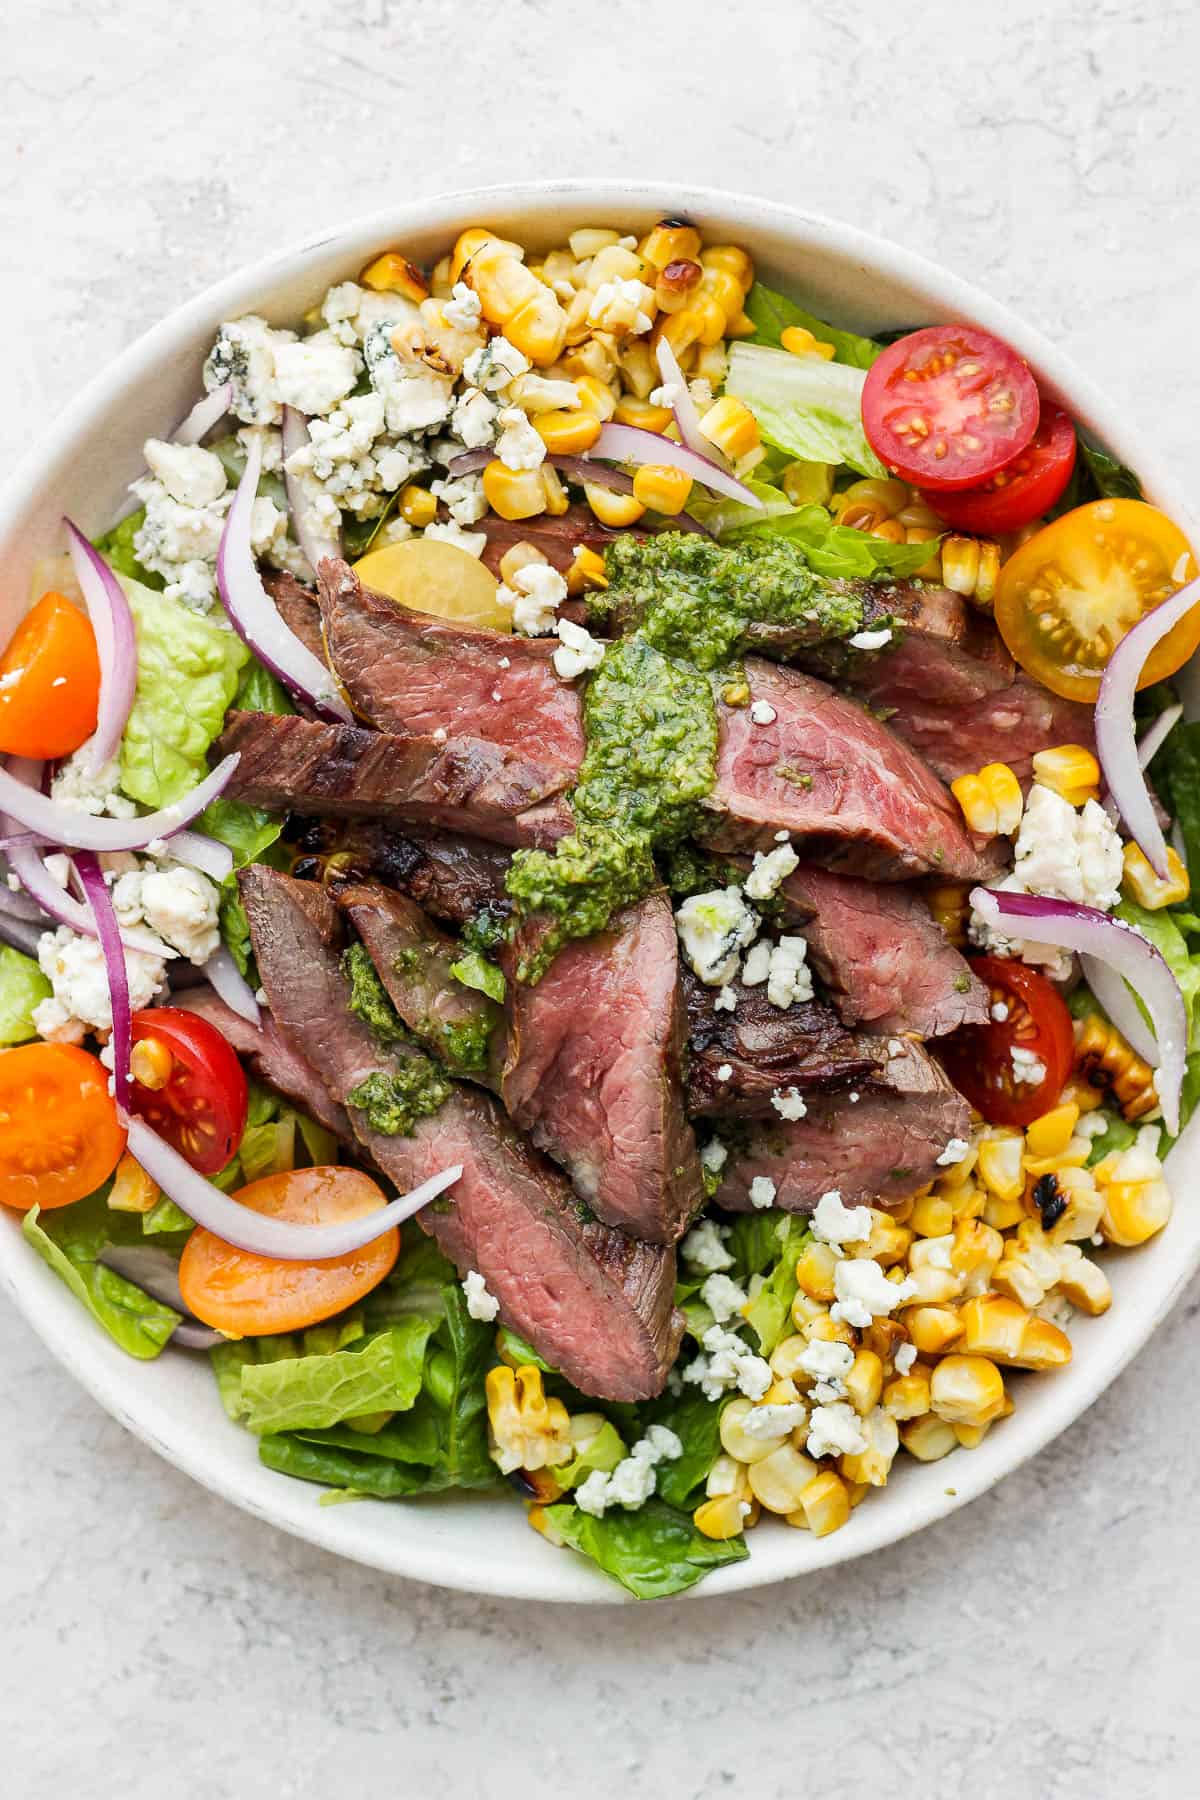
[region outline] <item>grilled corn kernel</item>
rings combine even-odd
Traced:
[[[835,1321],[829,1312],[823,1311],[800,1328],[809,1342],[839,1342],[855,1348],[857,1342],[854,1329],[841,1320]]]
[[[521,541],[511,546],[500,559],[499,570],[501,581],[511,586],[514,578],[521,569],[534,563],[546,563],[548,559],[538,547],[528,542]]]
[[[920,1462],[938,1461],[959,1447],[954,1427],[933,1413],[929,1412],[906,1423],[900,1431],[900,1440],[904,1448]]]
[[[789,1433],[783,1432],[769,1437],[746,1430],[746,1421],[753,1410],[753,1403],[747,1398],[739,1397],[728,1403],[721,1413],[719,1428],[720,1441],[726,1453],[742,1464],[749,1465],[766,1458],[788,1442]]]
[[[1079,1106],[1072,1102],[1062,1102],[1030,1124],[1026,1131],[1026,1151],[1028,1157],[1041,1158],[1058,1156],[1067,1150],[1074,1133],[1079,1116]]]
[[[891,1364],[896,1353],[908,1340],[906,1331],[898,1320],[887,1317],[872,1318],[871,1324],[861,1331],[861,1343],[863,1348],[874,1353],[885,1368]]]
[[[856,1412],[865,1417],[879,1403],[883,1382],[883,1367],[881,1359],[872,1350],[860,1349],[857,1353],[853,1364],[844,1379],[847,1397]]]
[[[451,262],[449,257],[444,257],[434,266],[431,279],[431,293],[434,298],[445,300],[452,296],[452,283],[450,275]]]
[[[608,587],[604,558],[586,545],[577,545],[574,551],[574,559],[566,575],[568,593],[573,597],[592,591],[602,590]]]
[[[822,1470],[801,1490],[797,1511],[787,1514],[788,1523],[799,1525],[812,1531],[815,1536],[822,1537],[844,1526],[850,1518],[850,1495],[846,1484],[834,1470]]]
[[[517,520],[536,516],[547,511],[547,498],[540,469],[512,471],[498,459],[493,459],[484,469],[482,479],[484,493],[493,510],[503,519]]]
[[[969,1426],[956,1423],[953,1427],[957,1441],[960,1447],[970,1449],[977,1448],[991,1428],[992,1420],[982,1426]]]
[[[939,882],[926,885],[922,890],[925,901],[934,920],[940,927],[950,943],[963,949],[967,942],[967,925],[970,908],[969,900],[970,884],[965,882]]]
[[[377,258],[365,268],[359,278],[361,285],[375,291],[396,292],[418,304],[430,295],[430,286],[420,269],[396,252],[387,252]]]
[[[575,455],[584,453],[594,445],[602,428],[602,421],[594,412],[580,410],[576,411],[556,410],[536,415],[531,421],[551,454]]]
[[[930,1411],[930,1372],[915,1364],[908,1374],[896,1376],[883,1387],[881,1403],[885,1412],[900,1423],[921,1416]]]
[[[564,516],[568,511],[570,506],[569,495],[556,469],[548,462],[544,462],[538,472],[540,476],[546,511],[552,517]]]
[[[653,405],[633,395],[623,395],[615,404],[614,418],[616,422],[659,433],[665,433],[673,422],[673,415],[670,409]]]
[[[749,1501],[752,1497],[747,1477],[747,1466],[723,1452],[715,1458],[706,1478],[705,1491],[707,1498],[716,1498],[732,1495],[741,1500]]]
[[[543,366],[553,363],[561,354],[566,340],[568,318],[554,292],[525,267],[520,250],[504,240],[488,236],[474,247],[462,269],[462,278],[478,294],[485,319],[501,328],[510,341],[534,363]]]
[[[111,1210],[141,1214],[148,1214],[160,1199],[160,1190],[153,1180],[127,1151],[121,1156],[107,1199],[107,1205]]]
[[[752,1493],[767,1510],[784,1516],[798,1509],[802,1492],[818,1473],[818,1465],[789,1441],[771,1449],[768,1455],[752,1462],[748,1470],[748,1478]]]
[[[1112,1290],[1107,1277],[1102,1269],[1083,1255],[1076,1244],[1067,1244],[1060,1247],[1060,1272],[1056,1291],[1072,1305],[1091,1316],[1099,1316],[1109,1309],[1112,1299]]]
[[[673,261],[681,259],[694,260],[699,256],[701,245],[700,233],[686,221],[666,219],[656,224],[639,246],[639,251],[644,260],[656,269],[661,270]]]
[[[551,373],[566,379],[576,379],[589,374],[602,382],[609,382],[617,367],[616,357],[609,339],[592,334],[563,353]]]
[[[907,484],[897,479],[884,477],[868,477],[851,484],[836,495],[833,504],[834,517],[837,523],[862,530],[869,530],[871,526],[897,515],[909,499],[910,491]]]
[[[869,1239],[849,1246],[851,1253],[859,1257],[869,1257],[885,1268],[893,1267],[904,1259],[912,1245],[914,1234],[910,1228],[889,1214],[877,1209],[872,1209],[872,1223]]]
[[[952,1238],[921,1238],[914,1242],[909,1256],[908,1277],[913,1285],[913,1298],[917,1304],[937,1306],[954,1301],[961,1293],[963,1284],[962,1277],[953,1269],[951,1261]]]
[[[803,327],[797,326],[789,326],[781,334],[780,342],[783,349],[797,356],[812,355],[824,360],[831,360],[835,354],[835,348],[833,344],[817,339],[815,334]]]
[[[706,270],[721,269],[732,275],[745,295],[754,281],[754,265],[747,252],[740,247],[732,245],[711,245],[700,251],[700,261]]]
[[[1153,1070],[1132,1048],[1115,1028],[1097,1013],[1091,1013],[1075,1024],[1076,1068],[1092,1086],[1108,1091],[1127,1120],[1136,1120],[1155,1110],[1159,1104]]]
[[[639,467],[634,476],[634,497],[646,508],[664,514],[673,515],[682,511],[692,491],[692,478],[683,471],[670,465],[645,464]]]
[[[783,1338],[777,1345],[769,1359],[770,1368],[777,1379],[791,1379],[803,1372],[801,1360],[808,1350],[809,1342],[802,1334],[797,1333]]]
[[[502,1472],[509,1473],[518,1468],[534,1470],[566,1461],[572,1450],[569,1418],[562,1401],[545,1397],[540,1370],[526,1364],[515,1371],[503,1363],[489,1371],[485,1383],[490,1434]]]
[[[594,291],[603,284],[619,281],[638,281],[644,285],[653,273],[652,268],[638,252],[618,243],[604,247],[591,258],[588,273],[588,286]]]
[[[743,402],[731,395],[725,395],[714,403],[700,419],[700,430],[704,437],[736,462],[746,455],[760,447],[761,441],[758,424],[753,415]]]
[[[1000,1200],[1017,1200],[1024,1193],[1025,1175],[1023,1164],[1024,1138],[1020,1131],[1011,1127],[986,1127],[979,1140],[978,1174],[985,1187]]]
[[[988,1200],[986,1190],[973,1181],[969,1180],[958,1185],[941,1187],[943,1196],[949,1200],[956,1221],[965,1218],[978,1218],[983,1216]],[[1019,1199],[1015,1204],[1020,1209],[1021,1203]],[[989,1219],[988,1224],[995,1223]]]
[[[700,285],[700,294],[719,308],[722,315],[722,336],[732,322],[741,317],[744,293],[736,279],[726,270],[719,268],[704,268]]]
[[[1056,1245],[1092,1238],[1097,1231],[1104,1208],[1104,1198],[1090,1169],[1067,1166],[1054,1170],[1050,1192],[1043,1185],[1043,1176],[1034,1184],[1031,1199],[1047,1223],[1047,1234]],[[1071,1144],[1090,1146],[1089,1140],[1075,1137]]]
[[[1025,1216],[1023,1195],[1013,1199],[1002,1200],[993,1195],[988,1195],[981,1216],[988,1225],[1001,1232],[1008,1230],[1017,1225]]]
[[[956,1309],[943,1306],[920,1305],[904,1310],[902,1321],[913,1343],[921,1355],[938,1355],[957,1343],[963,1335],[963,1323]]]
[[[1114,1181],[1101,1185],[1104,1207],[1099,1226],[1100,1233],[1108,1243],[1126,1247],[1140,1245],[1163,1229],[1169,1220],[1173,1206],[1173,1198],[1166,1182],[1161,1177],[1151,1180]]]
[[[151,1091],[159,1091],[166,1086],[171,1077],[174,1066],[174,1058],[167,1044],[160,1038],[149,1037],[141,1039],[133,1046],[130,1057],[130,1069],[133,1079],[140,1085]]]
[[[1166,850],[1167,876],[1159,876],[1136,843],[1129,842],[1124,845],[1124,886],[1139,904],[1150,910],[1156,910],[1187,899],[1191,891],[1188,872],[1175,850],[1168,846]]]
[[[412,526],[422,528],[433,522],[437,514],[437,500],[429,490],[417,484],[409,484],[402,490],[399,500],[399,510],[402,517]]]
[[[997,1366],[984,1356],[953,1354],[943,1358],[933,1370],[930,1383],[931,1410],[949,1423],[971,1427],[985,1426],[1001,1414],[1005,1397],[1003,1378]]]
[[[617,371],[622,387],[640,401],[648,401],[652,392],[659,384],[660,378],[656,360],[650,346],[642,339],[626,341],[622,347],[617,364]]]
[[[987,1357],[998,1364],[1030,1369],[1045,1369],[1063,1366],[1071,1361],[1071,1342],[1061,1330],[1030,1312],[1015,1301],[994,1292],[967,1300],[960,1309],[963,1337],[960,1347],[965,1353]]]
[[[835,1298],[834,1275],[837,1260],[831,1247],[825,1243],[814,1241],[805,1246],[798,1259],[795,1273],[798,1287],[803,1294],[826,1305],[831,1304]]]
[[[990,608],[994,599],[996,580],[1000,565],[1000,548],[995,542],[958,535],[948,535],[941,544],[941,568],[943,585],[964,596],[972,599],[982,608]]]
[[[617,402],[609,385],[593,376],[586,375],[577,379],[575,384],[579,402],[584,411],[595,415],[602,423],[614,417]]]
[[[584,491],[587,502],[593,514],[601,523],[611,527],[620,527],[632,525],[641,517],[645,509],[633,494],[622,494],[594,483],[584,483]]]
[[[668,314],[679,312],[689,305],[700,290],[704,272],[699,263],[689,259],[674,259],[659,271],[654,286],[655,299],[661,312]]]
[[[745,1526],[750,1507],[748,1502],[739,1500],[734,1494],[705,1500],[693,1512],[693,1522],[697,1530],[706,1538],[719,1541],[729,1540],[740,1535]]]
[[[856,1484],[862,1483],[875,1487],[885,1486],[891,1466],[899,1448],[899,1434],[896,1421],[878,1406],[860,1421],[860,1430],[866,1441],[866,1448],[859,1452],[843,1455],[840,1460],[840,1470],[847,1481]]]
[[[1080,745],[1066,744],[1035,753],[1032,758],[1032,768],[1035,780],[1041,785],[1050,788],[1074,806],[1081,807],[1090,799],[1099,799],[1100,771],[1098,761],[1091,751]]]
[[[788,464],[780,477],[780,484],[789,501],[796,507],[812,503],[828,506],[833,490],[833,468],[827,464],[797,460]]]
[[[941,1194],[931,1193],[917,1199],[911,1218],[911,1222],[914,1232],[922,1238],[943,1236],[951,1232],[954,1222],[954,1214],[949,1200]]]
[[[581,262],[593,257],[606,248],[619,244],[621,235],[617,230],[606,228],[579,228],[568,236],[568,244],[571,254],[576,260]]]
[[[966,774],[951,782],[951,789],[971,830],[990,836],[1015,834],[1020,826],[1023,810],[1023,798],[1020,784],[1010,767],[1002,763],[992,763],[979,770],[977,774]]]
[[[477,250],[494,237],[493,233],[482,227],[473,227],[465,229],[456,241],[450,260],[449,279],[452,285],[460,279],[467,263]],[[514,243],[509,245],[510,252],[519,259],[524,252]]]
[[[965,1217],[956,1221],[951,1252],[951,1263],[961,1281],[961,1292],[969,1298],[988,1290],[994,1270],[1004,1254],[1004,1241],[999,1232],[977,1218]]]

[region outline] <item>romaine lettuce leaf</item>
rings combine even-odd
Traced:
[[[1180,722],[1173,729],[1150,765],[1149,776],[1168,810],[1178,822],[1183,835],[1188,864],[1193,869],[1200,868],[1200,722]]]
[[[32,1016],[34,1007],[52,995],[52,987],[35,960],[8,945],[0,945],[0,1046],[10,1046],[26,1042],[37,1035]]]
[[[661,1424],[675,1432],[684,1448],[681,1457],[658,1463],[656,1489],[661,1500],[674,1507],[689,1511],[702,1499],[707,1476],[721,1450],[719,1424],[724,1402],[707,1400],[697,1389],[691,1389],[676,1397],[665,1395],[645,1408],[642,1415],[642,1428],[651,1423]]]
[[[470,1318],[462,1286],[456,1281],[442,1289],[443,1316],[426,1369],[426,1393],[438,1410],[441,1441],[438,1467],[447,1485],[470,1487],[490,1486],[500,1478],[488,1451],[485,1376],[494,1359],[494,1329],[490,1324]]]
[[[138,583],[151,590],[161,590],[165,585],[163,577],[158,573],[146,570],[136,555],[133,543],[145,520],[145,507],[139,507],[136,511],[121,521],[107,533],[93,541],[95,547],[106,559],[117,575]]]
[[[1184,933],[1168,909],[1149,910],[1126,898],[1115,909],[1114,916],[1136,927],[1159,951],[1179,983],[1187,1014],[1190,1042],[1195,1043],[1197,1035],[1196,1002],[1200,989],[1200,955],[1193,956],[1189,951]]]
[[[551,1472],[556,1482],[565,1490],[577,1486],[596,1470],[610,1473],[626,1455],[626,1446],[612,1421],[606,1420],[593,1440],[568,1463],[553,1467]]]
[[[42,1215],[36,1205],[23,1218],[22,1229],[27,1240],[123,1351],[143,1361],[158,1357],[182,1317],[179,1313],[157,1301],[98,1261],[100,1251],[113,1242],[135,1242],[140,1235],[139,1217],[111,1212],[106,1205],[106,1188],[87,1199]]]
[[[1100,495],[1105,497],[1143,499],[1143,490],[1138,476],[1102,449],[1088,443],[1080,436],[1078,443],[1079,451],[1094,484]]]
[[[836,361],[863,369],[869,368],[884,347],[870,338],[833,327],[807,311],[792,300],[756,281],[751,288],[745,302],[745,312],[757,328],[754,342],[779,347],[783,330],[795,326],[809,330],[818,340],[833,344]]]
[[[329,1427],[359,1415],[384,1411],[401,1412],[412,1406],[420,1389],[425,1350],[432,1328],[431,1322],[414,1317],[399,1322],[346,1350],[268,1363],[246,1363],[241,1370],[241,1422],[256,1435]]]
[[[855,529],[834,523],[827,510],[814,502],[737,528],[729,535],[738,540],[748,537],[782,536],[796,545],[815,572],[830,578],[872,580],[905,579],[917,573],[937,546],[934,542],[895,544]]]
[[[599,1519],[582,1512],[575,1505],[557,1504],[546,1509],[548,1520],[569,1546],[582,1553],[638,1598],[660,1598],[685,1591],[715,1568],[745,1559],[748,1552],[743,1536],[721,1542],[703,1537],[687,1515],[653,1498],[636,1511],[613,1507]]]
[[[725,390],[743,400],[756,417],[765,441],[803,461],[848,465],[863,475],[883,477],[887,472],[866,441],[861,422],[861,398],[865,375],[862,369],[740,341],[731,350]]]
[[[322,1484],[347,1495],[362,1495],[383,1499],[404,1497],[424,1490],[427,1484],[425,1468],[369,1454],[357,1454],[353,1451],[287,1434],[262,1437],[259,1444],[259,1458],[266,1467],[297,1478]],[[364,1444],[375,1440],[363,1439]]]
[[[526,1365],[531,1366],[544,1373],[553,1374],[557,1373],[549,1363],[545,1361],[529,1342],[506,1326],[500,1325],[498,1333],[498,1340],[504,1352],[504,1360],[508,1360],[515,1366]]]
[[[810,1236],[806,1223],[786,1215],[788,1221],[776,1262],[751,1300],[745,1316],[758,1339],[761,1355],[769,1358],[781,1339],[791,1330],[791,1306],[797,1291],[795,1271],[797,1259]]]

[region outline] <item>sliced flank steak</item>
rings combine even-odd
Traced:
[[[907,1198],[938,1173],[938,1159],[952,1139],[969,1137],[970,1109],[931,1056],[914,1043],[892,1039],[894,1050],[883,1070],[857,1088],[811,1096],[803,1119],[740,1124],[715,1198],[718,1205],[732,1211],[751,1211],[750,1187],[755,1178],[764,1177],[774,1184],[773,1205],[792,1212],[809,1212],[826,1191],[837,1190],[846,1204],[866,1201],[886,1207]]]
[[[206,985],[171,994],[170,1004],[207,1020],[218,1029],[238,1054],[247,1059],[255,1076],[348,1145],[355,1139],[346,1109],[333,1100],[320,1075],[276,1026],[269,1011],[263,1008],[258,1026],[233,1011]]]
[[[963,1024],[984,1022],[987,1015],[987,993],[965,959],[945,937],[918,891],[898,885],[872,883],[803,865],[784,880],[779,893],[794,922],[801,927],[808,942],[810,960],[846,1026],[864,1025],[884,1033],[914,1033],[926,1039],[945,1035]]]
[[[714,848],[730,850],[773,849],[778,831],[787,830],[804,855],[839,871],[888,882],[934,872],[949,877],[981,879],[995,872],[996,854],[976,847],[951,794],[910,748],[861,706],[808,675],[755,658],[744,663],[752,704],[736,707],[720,703],[716,787],[703,804],[709,816],[697,834]]]
[[[224,794],[275,811],[433,824],[514,845],[551,845],[573,827],[569,809],[540,771],[517,752],[477,740],[395,735],[286,715],[234,712],[229,714],[215,754],[239,753],[240,760]]]
[[[505,883],[512,856],[508,850],[474,837],[415,829],[403,836],[378,832],[372,865],[381,878],[403,889],[434,917],[461,927],[485,909],[500,917],[512,910]]]
[[[889,629],[892,637],[876,650],[857,649],[850,641],[835,641],[805,650],[800,658],[808,671],[856,690],[881,712],[916,697],[953,705],[971,702],[1012,683],[1014,663],[990,620],[954,591],[929,583],[859,584],[872,591],[863,630]]]
[[[456,1085],[437,1111],[418,1120],[411,1136],[388,1135],[372,1129],[363,1110],[348,1108],[359,1144],[382,1172],[404,1192],[444,1167],[461,1162],[464,1173],[447,1195],[419,1215],[419,1222],[463,1274],[476,1269],[500,1304],[502,1318],[582,1391],[608,1399],[637,1400],[660,1392],[678,1346],[683,1320],[673,1307],[674,1254],[582,1218],[579,1203],[563,1177],[527,1147],[490,1095]],[[254,864],[238,876],[258,965],[277,1027],[304,1050],[340,1104],[372,1073],[395,1073],[413,1053],[401,1045],[381,1050],[367,1026],[349,1011],[349,987],[341,964],[340,914],[326,890]]]
[[[678,978],[677,939],[670,905],[664,895],[654,894],[616,914],[605,931],[567,943],[535,985],[508,980],[509,1044],[501,1088],[513,1120],[569,1172],[576,1188],[601,1218],[653,1243],[674,1243],[703,1201],[703,1181],[695,1141],[683,1112],[682,1047],[686,1028]],[[504,955],[509,970],[519,960],[534,923]]]
[[[293,575],[286,572],[265,572],[262,578],[264,584],[285,624],[321,662],[325,662],[320,613],[315,589],[306,586]]]
[[[1077,744],[1094,750],[1094,709],[1090,706],[1054,695],[1020,671],[1008,685],[961,703],[935,694],[910,694],[893,700],[887,723],[947,782],[992,762],[1006,762],[1023,783],[1032,777],[1032,757],[1037,751],[1064,744]]]

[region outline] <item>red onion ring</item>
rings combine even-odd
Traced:
[[[108,978],[113,1024],[110,1042],[113,1053],[114,1092],[119,1112],[124,1120],[131,1089],[130,1057],[132,1044],[129,988],[123,941],[109,892],[98,860],[92,851],[80,851],[73,860],[95,920]]]
[[[309,443],[308,423],[304,414],[288,404],[282,406],[282,434],[283,471],[289,511],[296,538],[315,575],[324,558],[340,558],[342,554],[342,540],[340,531],[325,536],[309,527],[306,522],[308,517],[302,477],[289,471],[287,462],[294,453]]]
[[[1182,704],[1176,703],[1159,714],[1137,744],[1137,758],[1139,770],[1145,771],[1183,714]],[[1115,824],[1119,818],[1118,808],[1110,792],[1106,788],[1100,804]]]
[[[202,397],[190,410],[175,431],[172,441],[180,446],[192,446],[200,443],[203,438],[227,413],[232,402],[233,390],[231,381],[221,384],[210,393]]]
[[[1117,644],[1103,672],[1095,712],[1096,747],[1112,800],[1127,828],[1160,878],[1168,877],[1165,842],[1137,753],[1134,720],[1134,697],[1145,665],[1154,648],[1200,601],[1200,581],[1191,581],[1142,618]]]
[[[87,767],[94,771],[110,760],[118,749],[134,699],[137,674],[137,644],[133,617],[125,594],[111,568],[69,518],[64,520],[70,556],[95,635],[101,671],[97,725],[84,750]]]
[[[560,472],[581,483],[588,482],[622,493],[633,493],[633,480],[625,472],[603,465],[592,465],[586,456],[556,454],[545,457],[545,462]],[[493,451],[486,449],[468,450],[447,464],[447,473],[455,477],[480,471],[495,459]]]
[[[128,820],[109,819],[72,811],[40,792],[7,768],[0,767],[0,809],[43,842],[70,848],[104,852],[142,850],[156,838],[175,839],[223,791],[239,761],[237,753],[226,757],[205,779],[174,805]],[[195,841],[201,834],[188,833],[179,860],[193,860],[198,853],[212,858],[214,868],[224,862],[225,846],[217,846],[215,840],[203,840],[212,849],[199,849]],[[30,765],[18,762],[14,767],[23,773]],[[231,855],[225,874],[233,865]]]
[[[207,834],[184,829],[176,832],[168,839],[170,854],[177,862],[185,863],[206,875],[219,885],[229,876],[233,867],[233,854],[230,848]]]
[[[1012,936],[1072,951],[1101,961],[1129,983],[1149,1013],[1155,1041],[1158,1070],[1156,1085],[1166,1127],[1172,1136],[1178,1135],[1182,1084],[1186,1068],[1188,1029],[1186,1008],[1177,980],[1159,951],[1134,928],[1093,908],[1040,896],[979,887],[971,892],[970,905],[991,925]]]
[[[712,463],[718,468],[728,472],[730,468],[728,458],[703,435],[700,426],[700,413],[691,395],[689,386],[670,343],[665,336],[659,339],[656,356],[663,384],[671,388],[678,397],[672,404],[671,408],[682,443],[688,448]]]
[[[286,1261],[317,1262],[345,1255],[370,1243],[415,1214],[462,1177],[462,1165],[447,1168],[377,1211],[334,1225],[316,1226],[299,1224],[255,1212],[222,1193],[136,1115],[128,1125],[128,1150],[156,1183],[193,1221],[228,1243],[248,1252]]]
[[[9,853],[9,864],[24,889],[37,903],[50,920],[65,925],[80,935],[96,938],[100,935],[92,910],[68,894],[53,878],[36,849],[25,847]],[[179,953],[149,932],[127,929],[120,932],[125,948],[171,960]]]
[[[228,948],[222,945],[212,955],[202,967],[202,972],[223,1002],[233,1011],[256,1026],[261,1024],[260,1008],[253,992],[239,970]]]
[[[1160,1061],[1157,1043],[1124,978],[1115,969],[1092,954],[1084,953],[1080,959],[1083,976],[1093,995],[1116,1028],[1138,1054],[1154,1067]]]
[[[347,724],[354,723],[353,715],[336,688],[329,670],[285,624],[259,577],[251,546],[250,518],[261,469],[261,442],[255,437],[249,446],[245,468],[223,529],[217,560],[217,581],[224,607],[238,635],[294,696],[312,707],[322,718]]]
[[[660,434],[633,426],[605,423],[587,458],[608,459],[622,463],[665,465],[679,469],[710,490],[726,495],[756,510],[763,510],[763,502],[747,485],[718,467],[710,458],[682,444],[676,444]]]

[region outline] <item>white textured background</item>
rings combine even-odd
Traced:
[[[968,1511],[896,1549],[783,1589],[701,1606],[578,1613],[452,1596],[341,1564],[225,1507],[154,1458],[80,1394],[10,1314],[0,1315],[0,1792],[14,1800],[283,1799],[333,1793],[508,1797],[542,1777],[559,1796],[886,1795],[982,1800],[1190,1800],[1200,1793],[1196,1416],[1194,1288],[1137,1363],[1058,1445]],[[0,17],[0,339],[5,351],[0,459],[7,463],[93,371],[169,308],[238,264],[323,224],[421,192],[545,174],[683,177],[761,192],[840,215],[946,261],[1053,332],[1200,477],[1196,441],[1200,12],[1192,0],[852,0],[762,0],[740,9],[699,0],[400,1],[9,0]]]

